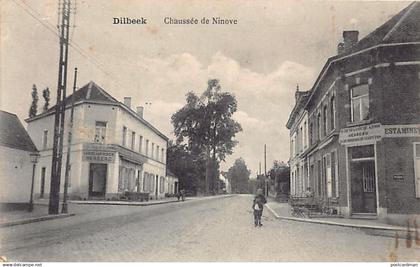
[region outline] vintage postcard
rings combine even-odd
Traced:
[[[0,8],[0,260],[5,264],[27,262],[45,263],[52,262],[276,262],[280,263],[349,262],[380,262],[388,266],[417,266],[420,254],[420,2],[394,1],[341,1],[161,0],[1,0]]]

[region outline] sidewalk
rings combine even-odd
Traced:
[[[300,222],[323,224],[328,225],[346,227],[356,228],[364,231],[369,234],[393,237],[395,237],[397,233],[399,237],[405,238],[409,231],[411,236],[415,236],[417,229],[408,229],[404,227],[387,224],[378,220],[366,219],[339,218],[337,217],[329,218],[331,217],[313,218],[309,218],[295,217],[291,215],[290,207],[288,203],[280,203],[269,199],[266,205],[268,209],[278,219],[288,220]]]
[[[26,210],[20,210],[0,212],[0,227],[6,227],[54,219],[70,217],[83,212],[83,205],[110,205],[117,206],[115,205],[126,206],[147,206],[171,203],[178,202],[177,198],[166,198],[168,199],[153,200],[145,202],[125,201],[109,201],[97,200],[75,201],[68,201],[69,205],[75,205],[80,206],[80,209],[76,209],[76,213],[49,215],[48,212],[48,199],[37,199],[34,204],[34,209],[31,213]],[[184,201],[198,201],[207,199],[227,197],[232,195],[215,195],[217,196],[187,197]],[[60,212],[61,210],[62,202],[60,202]],[[180,199],[179,203],[184,203]]]
[[[64,214],[48,215],[48,205],[36,203],[35,202],[33,211],[29,212],[25,210],[5,211],[0,213],[0,227],[7,227],[17,225],[25,224],[29,223],[55,219],[62,218],[70,217],[76,215],[73,213]],[[61,204],[60,207],[61,210]]]

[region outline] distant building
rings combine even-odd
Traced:
[[[148,192],[152,198],[161,198],[165,195],[167,137],[143,118],[143,108],[138,106],[136,111],[132,110],[130,97],[124,98],[124,104],[118,101],[95,83],[91,82],[75,92],[75,101],[73,135],[71,150],[71,168],[68,192],[70,197],[75,198],[90,199],[94,198],[103,199],[117,198],[125,192]],[[36,176],[35,191],[40,198],[48,197],[50,186],[54,117],[55,106],[47,111],[32,118],[27,119],[29,134],[39,148],[41,155],[38,172]],[[70,116],[70,101],[72,96],[68,96],[66,100],[66,124],[64,136],[63,162],[60,187],[63,192],[67,140],[68,136],[68,124]]]
[[[0,203],[28,203],[30,198],[31,183],[32,179],[33,163],[31,163],[30,156],[31,153],[36,153],[37,149],[17,116],[8,112],[0,111],[0,184],[1,188],[0,197]]]
[[[167,170],[166,178],[167,186],[165,190],[165,193],[172,194],[177,194],[179,191],[179,181],[178,177],[169,170]]]
[[[290,131],[290,162],[291,196],[302,196],[309,186],[314,193],[315,197],[345,216],[366,216],[399,220],[405,219],[412,214],[420,213],[420,95],[419,91],[420,77],[420,2],[414,2],[377,29],[359,41],[357,31],[347,31],[343,32],[344,42],[338,45],[338,54],[328,59],[312,88],[307,92],[296,91],[296,104],[290,115],[287,127]]]

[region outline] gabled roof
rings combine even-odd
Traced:
[[[81,88],[77,90],[76,90],[74,95],[75,97],[74,102],[76,103],[80,101],[85,100],[95,101],[107,103],[119,103],[119,101],[117,100],[109,94],[93,81],[90,81],[89,83],[85,85]],[[71,103],[72,99],[72,95],[67,95],[65,101],[67,106]],[[49,109],[45,112],[47,113],[54,110],[56,106],[54,105]]]
[[[413,2],[397,14],[387,21],[382,25],[363,38],[353,47],[347,52],[345,54],[353,53],[367,48],[381,44],[390,43],[411,42],[415,42],[420,41],[420,2]]]
[[[315,92],[319,84],[334,62],[338,61],[346,57],[350,57],[355,53],[380,45],[395,43],[420,42],[420,2],[413,2],[397,14],[366,36],[360,40],[352,47],[345,51],[344,53],[333,56],[328,59],[316,80],[311,90],[312,91],[311,95],[307,101],[308,103]]]
[[[166,140],[170,140],[167,137],[142,117],[125,105],[113,97],[93,81],[91,81],[85,85],[81,88],[76,91],[74,95],[75,97],[74,102],[75,104],[83,102],[103,104],[109,104],[119,106],[135,117],[157,134]],[[34,117],[26,119],[25,121],[28,122],[53,114],[55,112],[56,104],[44,112]],[[72,95],[70,95],[65,98],[66,107],[67,109],[71,105]]]
[[[34,152],[38,151],[36,147],[29,136],[29,135],[16,115],[5,111],[0,111],[0,146],[4,146],[16,149]]]

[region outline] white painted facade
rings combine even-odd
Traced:
[[[82,100],[75,103],[73,133],[71,149],[71,167],[68,191],[70,198],[82,199],[95,198],[102,198],[106,199],[117,198],[127,192],[148,192],[153,199],[164,197],[166,190],[166,160],[167,138],[147,122],[138,114],[120,102],[110,103],[95,101]],[[41,156],[36,173],[34,193],[39,197],[48,197],[50,191],[54,114],[50,112],[27,120],[29,134],[40,151]],[[65,119],[66,123],[64,137],[60,189],[60,195],[63,191],[65,172],[65,166],[67,155],[68,122],[70,117],[70,107],[67,106]],[[152,144],[154,149],[153,155],[151,151]]]

